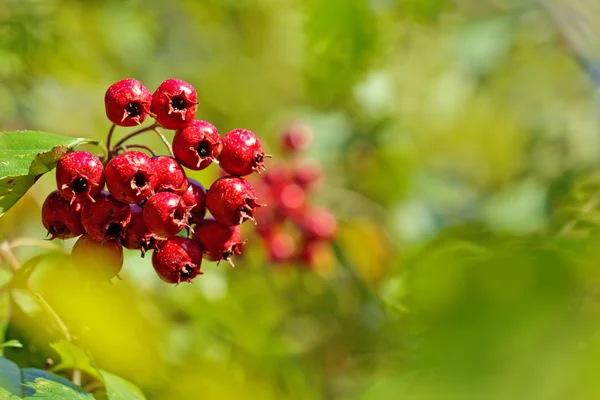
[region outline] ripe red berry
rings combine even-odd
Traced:
[[[117,125],[125,127],[139,125],[144,121],[148,114],[152,100],[152,96],[148,89],[138,81],[134,79],[125,79],[115,83],[109,87],[105,95],[105,101],[106,115],[111,122]]]
[[[173,236],[159,244],[152,257],[152,264],[159,277],[164,281],[170,283],[178,284],[183,281],[190,283],[193,278],[202,273],[200,270],[202,259],[202,251],[199,245],[193,240],[179,236]]]
[[[147,227],[143,218],[143,208],[136,204],[130,204],[131,212],[131,219],[125,231],[123,239],[121,241],[125,248],[134,250],[139,249],[142,253],[142,257],[144,257],[146,251],[154,248],[157,242],[157,238]]]
[[[294,183],[289,183],[284,185],[279,185],[273,188],[273,191],[277,208],[277,212],[283,216],[295,219],[301,215],[306,206],[306,198],[305,189]]]
[[[242,254],[243,244],[241,241],[240,226],[224,226],[220,224],[212,218],[209,218],[199,222],[195,227],[193,237],[202,249],[205,258],[211,261],[218,261],[225,260],[234,266],[230,256]]]
[[[198,222],[204,219],[206,212],[206,206],[205,202],[206,198],[206,190],[203,185],[194,179],[188,178],[188,188],[182,196],[182,198],[187,206],[191,206],[190,212],[193,222]]]
[[[315,160],[307,159],[299,161],[294,164],[293,177],[294,182],[298,184],[301,187],[306,189],[313,188],[318,184],[322,177],[322,168],[320,163]]]
[[[109,240],[102,243],[95,241],[88,235],[82,235],[73,246],[71,256],[74,267],[81,273],[88,278],[108,281],[119,274],[123,264],[123,248],[117,240]]]
[[[181,197],[171,192],[161,192],[152,196],[144,206],[143,217],[145,224],[152,233],[161,238],[166,238],[176,234],[181,231],[184,227],[189,226],[190,208],[192,207],[187,206]]]
[[[243,176],[248,175],[255,171],[259,172],[265,168],[264,163],[264,158],[269,156],[262,151],[262,147],[260,141],[253,132],[242,129],[236,129],[225,134],[222,139],[223,147],[219,157],[220,167],[225,171],[231,175],[238,176]]]
[[[295,240],[289,233],[280,231],[279,232],[275,232],[265,238],[265,244],[269,260],[274,263],[282,263],[291,260],[294,255],[296,248]]]
[[[91,200],[102,191],[105,182],[104,173],[104,169],[100,160],[96,156],[84,151],[69,152],[59,159],[56,169],[56,176],[57,186],[60,194],[72,204],[77,203],[79,209],[81,204]]]
[[[337,229],[337,220],[335,216],[325,209],[318,208],[307,211],[299,222],[299,227],[307,239],[312,240],[319,240],[324,241],[334,239]]]
[[[52,239],[58,238],[63,239],[67,239],[81,235],[85,232],[80,219],[80,213],[75,205],[71,205],[68,200],[61,196],[58,190],[55,190],[48,195],[43,204],[42,209],[42,222]]]
[[[227,226],[239,225],[248,219],[254,220],[253,215],[255,208],[262,206],[257,200],[254,189],[249,183],[242,178],[226,176],[218,179],[212,184],[207,193],[206,200],[206,206],[216,220],[221,224]]]
[[[152,165],[151,160],[146,154],[138,151],[129,151],[112,158],[106,166],[105,171],[106,181],[107,187],[112,196],[119,201],[126,203],[137,203],[146,199],[153,193],[157,182],[157,176]]]
[[[107,191],[102,191],[95,199],[94,203],[91,202],[85,203],[81,212],[81,221],[85,230],[93,240],[100,242],[107,241],[113,239],[118,240],[124,237],[125,230],[131,219],[131,213],[129,205],[118,201],[111,196]]]
[[[176,131],[173,141],[173,148],[174,154],[177,160],[186,167],[195,170],[202,170],[212,163],[220,155],[222,148],[222,142],[217,130],[213,125],[205,121],[195,120],[185,127]]]
[[[181,195],[188,189],[188,181],[185,172],[177,160],[172,157],[166,156],[156,156],[151,159],[151,166],[157,178],[156,185],[154,189],[156,192],[169,191]]]
[[[294,123],[284,132],[281,138],[282,148],[283,146],[284,151],[295,152],[307,149],[311,145],[313,137],[311,128],[307,125],[302,123]]]
[[[190,84],[174,77],[162,82],[152,96],[151,111],[155,116],[157,122],[164,128],[173,130],[182,128],[189,124],[195,117],[198,103],[196,90]]]

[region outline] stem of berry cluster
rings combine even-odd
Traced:
[[[169,142],[159,129],[159,125],[155,123],[155,124],[139,129],[127,135],[121,139],[114,146],[111,146],[111,142],[112,138],[116,126],[114,123],[111,127],[108,133],[107,140],[107,146],[109,155],[108,158],[109,159],[115,156],[116,152],[120,149],[125,149],[134,147],[137,148],[142,148],[147,150],[151,152],[155,157],[156,153],[149,147],[141,144],[137,144],[125,145],[125,142],[138,135],[145,132],[152,131],[156,133],[167,148],[171,156],[174,157],[174,154],[171,146]]]

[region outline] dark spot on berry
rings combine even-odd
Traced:
[[[112,222],[111,223],[110,222],[106,231],[106,236],[109,238],[114,238],[116,239],[120,237],[122,232],[122,228],[120,224]]]
[[[196,149],[196,150],[200,158],[205,158],[209,156],[211,151],[211,146],[209,142],[205,140],[204,140],[200,142],[199,143]]]
[[[185,266],[181,268],[180,273],[180,280],[184,280],[183,281],[187,280],[191,277],[193,269],[193,266],[186,264]]]
[[[84,193],[88,190],[89,184],[88,186],[88,182],[85,178],[81,177],[77,177],[71,184],[71,188],[77,193]]]
[[[178,110],[185,110],[187,107],[187,102],[184,98],[179,96],[176,96],[171,99],[171,105],[173,109]]]
[[[184,221],[185,219],[186,214],[184,210],[181,208],[177,208],[174,212],[173,216],[175,220],[180,221]]]
[[[146,186],[148,184],[148,180],[147,180],[145,175],[140,172],[139,172],[134,176],[133,181],[134,185],[138,187],[138,188],[142,188]]]
[[[114,215],[115,212],[114,207],[113,209],[112,207],[108,209],[108,214],[113,215]]]
[[[126,111],[129,117],[136,117],[141,115],[142,113],[142,107],[140,103],[138,102],[131,102],[126,106]]]

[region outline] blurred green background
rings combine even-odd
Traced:
[[[200,99],[197,118],[213,122],[222,133],[239,126],[257,132],[268,152],[279,157],[278,136],[289,121],[300,119],[313,127],[316,142],[308,154],[323,164],[328,182],[311,201],[332,208],[341,222],[332,261],[322,270],[270,266],[255,235],[251,237],[246,255],[236,261],[236,268],[204,262],[204,274],[190,285],[170,286],[159,280],[147,259],[128,251],[121,280],[115,286],[81,287],[68,264],[69,239],[59,252],[30,248],[18,250],[19,261],[39,264],[31,281],[77,334],[77,344],[89,351],[98,366],[137,384],[149,399],[591,399],[600,397],[600,297],[599,170],[600,143],[594,85],[572,56],[548,14],[535,2],[511,0],[135,0],[131,1],[1,0],[0,5],[0,130],[30,129],[103,140],[110,125],[104,114],[103,95],[110,84],[122,78],[135,77],[153,90],[164,79],[175,76],[194,84]],[[12,316],[1,324],[7,339],[17,338],[25,344],[24,349],[7,349],[5,355],[22,366],[43,367],[49,342],[60,337],[27,298],[14,295]],[[46,236],[39,219],[40,205],[56,183],[49,173],[0,220],[1,239]],[[216,167],[190,175],[208,185],[218,174]],[[148,135],[148,144],[160,149],[160,142]]]

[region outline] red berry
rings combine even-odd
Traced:
[[[331,247],[328,242],[318,241],[309,241],[304,244],[299,259],[310,268],[323,268],[335,262]]]
[[[81,221],[85,230],[94,241],[102,242],[113,239],[118,240],[124,237],[125,230],[131,219],[131,213],[129,205],[118,201],[107,192],[103,190],[95,199],[95,203],[89,202],[84,205],[81,214]]]
[[[307,149],[311,145],[313,137],[311,128],[307,125],[302,123],[293,123],[283,134],[281,139],[283,150],[290,152],[295,152]]]
[[[234,254],[242,254],[243,242],[241,242],[240,226],[223,226],[211,217],[202,221],[197,224],[194,229],[194,239],[199,244],[203,251],[205,258],[211,261],[217,261],[226,260],[233,266],[231,258]]]
[[[269,156],[262,151],[262,147],[260,142],[256,135],[250,131],[242,129],[237,129],[226,133],[222,139],[223,147],[219,157],[220,167],[225,171],[231,175],[238,176],[243,176],[251,174],[253,172],[265,169],[264,162],[264,158]]]
[[[182,280],[190,283],[193,278],[202,273],[200,270],[202,259],[202,251],[200,247],[197,243],[190,239],[179,236],[173,236],[159,244],[152,257],[152,264],[159,277],[164,281],[170,283],[179,284]]]
[[[273,189],[277,210],[277,212],[284,216],[294,219],[298,217],[306,207],[306,198],[305,189],[294,183],[291,183],[283,185],[279,185]]]
[[[123,248],[117,240],[109,240],[102,243],[95,241],[88,235],[82,235],[73,246],[71,256],[74,267],[81,273],[89,278],[94,278],[100,280],[109,280],[119,274],[123,264]]]
[[[206,198],[206,206],[216,220],[221,224],[227,226],[239,225],[248,219],[254,220],[253,215],[255,208],[263,205],[257,203],[254,188],[247,181],[242,178],[236,177],[222,177],[215,181],[208,190]]]
[[[173,130],[182,128],[189,124],[195,117],[198,103],[196,90],[190,84],[179,79],[171,78],[163,82],[154,93],[152,96],[151,111],[155,116],[157,122],[164,128]]]
[[[152,100],[152,96],[148,89],[138,81],[134,79],[125,79],[115,83],[109,87],[105,95],[105,101],[106,115],[111,122],[117,125],[125,127],[139,125],[144,121],[148,114]]]
[[[316,186],[321,179],[322,175],[322,168],[320,163],[315,160],[308,159],[304,159],[295,163],[294,167],[293,176],[293,181],[303,188],[312,188]]]
[[[157,178],[157,182],[154,190],[157,192],[164,191],[169,191],[181,195],[188,189],[188,181],[185,172],[177,160],[172,157],[166,156],[156,156],[151,159],[151,166]]]
[[[194,179],[188,178],[188,188],[182,196],[182,198],[187,206],[191,206],[190,213],[192,217],[194,222],[198,222],[205,218],[206,210],[206,206],[205,202],[206,196],[206,190],[203,185]]]
[[[202,170],[212,163],[220,155],[222,148],[222,142],[217,130],[213,125],[205,121],[195,120],[184,128],[176,131],[173,141],[173,149],[176,159],[186,167],[195,170]]]
[[[270,186],[275,186],[285,184],[291,182],[292,178],[292,175],[286,164],[277,164],[273,166],[261,176],[261,181]]]
[[[129,151],[112,158],[106,166],[105,171],[106,181],[107,187],[112,196],[119,201],[126,203],[137,203],[146,199],[153,193],[158,179],[150,159],[146,154],[138,151]]]
[[[55,190],[48,195],[43,204],[42,209],[42,222],[52,239],[58,238],[63,239],[67,239],[81,235],[85,232],[80,219],[80,213],[75,205],[71,205],[68,200],[61,196],[58,190]]]
[[[191,207],[187,206],[181,197],[171,192],[160,192],[151,197],[144,206],[143,217],[145,224],[152,233],[161,238],[166,238],[176,234],[188,225],[190,215],[189,211]]]
[[[296,248],[295,240],[289,233],[283,232],[275,232],[265,238],[265,244],[269,260],[274,263],[282,263],[291,260],[295,252]]]
[[[334,238],[337,230],[337,220],[335,216],[327,210],[321,208],[309,210],[299,222],[299,227],[307,239],[312,240],[330,240]]]
[[[85,151],[69,152],[59,159],[56,169],[56,176],[57,186],[60,194],[72,204],[77,203],[79,209],[81,204],[91,200],[102,191],[105,182],[104,173],[104,169],[99,158]]]
[[[121,241],[125,248],[134,250],[138,249],[142,251],[142,258],[147,250],[155,248],[158,239],[147,227],[143,218],[143,208],[136,204],[130,204],[131,212],[131,219],[125,231],[123,239]]]

